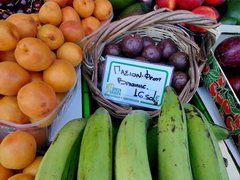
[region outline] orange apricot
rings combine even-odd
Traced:
[[[75,10],[75,9],[69,6],[62,8],[62,22],[69,21],[74,21],[81,22],[80,18],[78,14]]]
[[[41,25],[39,17],[39,14],[37,13],[32,13],[30,14],[29,14],[34,20],[38,28],[40,25]]]
[[[46,24],[51,24],[56,26],[60,24],[62,20],[62,14],[61,9],[57,3],[52,1],[48,1],[47,3],[46,1],[40,9],[39,12],[39,18],[41,23]]]
[[[95,8],[93,14],[94,16],[100,20],[106,20],[110,18],[113,12],[113,8],[111,2],[110,2],[107,0],[96,0],[95,3]]]
[[[43,156],[39,156],[35,158],[33,162],[23,169],[23,173],[32,174],[30,175],[35,176],[38,170],[40,164],[43,158]]]
[[[73,66],[77,66],[78,65],[82,62],[83,58],[83,52],[81,47],[74,43],[70,42],[65,42],[57,51],[57,58],[60,59],[64,59],[70,62]]]
[[[16,95],[21,87],[28,83],[30,81],[30,77],[28,72],[15,62],[9,61],[3,61],[5,62],[0,62],[0,94],[5,95]]]
[[[68,0],[66,4],[67,6],[71,6],[72,8],[73,4],[73,0]]]
[[[14,53],[15,50],[10,50],[12,51],[0,51],[0,61],[12,61],[16,62],[15,56]]]
[[[29,72],[30,76],[30,80],[31,82],[34,81],[43,81],[43,76],[42,72]]]
[[[34,159],[36,154],[37,146],[35,138],[30,134],[26,132],[17,131],[7,135],[3,140],[0,146],[0,163],[6,168],[19,170],[24,168],[28,166]]]
[[[57,97],[59,103],[61,103],[61,100],[62,102],[65,97],[66,97],[67,93],[56,93]]]
[[[20,39],[20,34],[17,28],[13,23],[6,21],[1,20],[0,23],[0,35],[1,33],[0,40],[0,51],[9,51],[14,50],[17,44]]]
[[[59,28],[55,26],[50,24],[46,24],[46,25],[41,26],[38,31],[37,36],[40,39],[47,44],[50,49],[53,50],[58,49],[64,42],[64,37],[62,32]]]
[[[72,64],[65,60],[61,59],[58,59],[54,61],[54,62],[48,69],[44,70],[43,74],[43,78],[45,82],[52,86],[56,93],[57,92],[66,92],[70,90],[75,84],[77,79],[76,72]]]
[[[3,180],[8,180],[8,177],[9,179],[12,175],[13,177],[13,170],[9,169],[8,169],[4,167],[0,164],[0,179]]]
[[[28,37],[30,38],[25,38],[19,41],[15,50],[15,56],[16,60],[21,66],[30,71],[41,71],[47,68],[53,61],[55,59],[50,49],[42,40],[35,38],[34,38]]]
[[[28,116],[33,119],[35,118],[36,119],[45,117],[48,115],[56,108],[57,104],[57,98],[53,88],[48,84],[42,81],[34,81],[27,84],[20,89],[17,96],[18,104],[21,111]]]
[[[59,28],[62,32],[64,36],[65,41],[77,43],[78,42],[82,39],[84,38],[85,34],[84,35],[84,30],[82,24],[76,21],[66,21],[62,23]]]
[[[97,30],[101,25],[101,22],[96,18],[92,16],[91,16],[89,17],[88,17],[82,20],[82,25],[86,36],[91,34]]]
[[[28,117],[24,114],[23,113],[19,108],[17,101],[17,97],[15,96],[4,96],[4,97],[0,99],[0,119],[6,121],[18,124],[24,124],[29,123],[29,117]]]
[[[20,173],[18,174],[17,174],[9,178],[8,180],[34,180],[34,176],[33,176],[29,174],[24,173]]]
[[[95,7],[94,1],[92,0],[73,0],[73,6],[74,8],[80,16],[80,17],[84,18],[88,17],[92,15]]]
[[[65,7],[66,4],[68,0],[45,0],[48,2],[55,2],[61,7]]]
[[[6,19],[6,21],[8,21],[14,24],[17,28],[21,38],[30,37],[35,37],[37,33],[37,24],[35,20],[29,14],[17,13],[15,14],[13,14]]]

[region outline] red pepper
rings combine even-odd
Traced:
[[[240,128],[240,117],[239,115],[236,119],[235,117],[235,126],[239,128]]]
[[[221,76],[222,77],[218,79],[217,82],[218,86],[221,87],[225,86],[226,82],[223,76],[220,75],[221,74],[223,73],[218,74]]]
[[[229,129],[231,131],[235,130],[234,129],[232,124],[233,120],[234,119],[230,116],[228,116],[225,121],[226,125]]]
[[[204,67],[203,72],[204,75],[208,74],[209,70],[210,72],[210,67],[207,63]]]
[[[214,81],[209,87],[210,94],[215,97],[217,95],[217,91],[216,90],[217,85]]]
[[[216,98],[217,103],[220,105],[222,104],[224,100],[220,93],[217,93]]]
[[[234,120],[236,120],[239,116],[240,118],[240,114],[235,114],[234,116]]]
[[[223,104],[222,105],[223,110],[225,113],[226,114],[231,114],[232,113],[231,108],[229,104],[229,101],[228,100],[224,100]]]

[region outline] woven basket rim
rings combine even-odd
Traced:
[[[185,36],[184,40],[189,39],[189,44],[185,43],[191,53],[190,58],[194,59],[191,65],[192,71],[188,84],[180,94],[180,100],[185,103],[189,101],[196,91],[199,84],[201,73],[203,69],[207,55],[212,45],[214,44],[216,35],[216,28],[220,25],[215,20],[201,15],[197,15],[185,10],[170,11],[165,9],[158,9],[158,10],[142,15],[131,16],[121,20],[110,23],[108,26],[93,37],[87,42],[84,48],[83,75],[87,82],[91,91],[93,97],[99,105],[107,109],[114,117],[122,119],[134,108],[130,107],[123,107],[104,98],[101,92],[98,88],[97,70],[98,62],[105,44],[109,43],[129,32],[139,32],[140,30],[150,28],[163,30],[164,28],[169,29],[168,36],[172,33],[176,36],[176,31],[178,36],[183,38]],[[193,42],[194,37],[185,30],[175,25],[179,23],[188,23],[208,30],[202,38],[201,48],[199,47]],[[153,117],[158,115],[160,110],[149,110],[148,113]],[[196,84],[192,84],[193,81]]]

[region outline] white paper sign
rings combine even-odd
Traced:
[[[154,109],[159,109],[162,104],[163,99],[163,95],[165,87],[169,85],[171,81],[173,70],[173,66],[163,66],[163,65],[147,63],[140,61],[119,57],[112,56],[106,56],[106,64],[103,82],[102,85],[102,92],[105,98],[121,104],[125,104],[139,106]]]

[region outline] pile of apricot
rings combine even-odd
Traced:
[[[75,0],[71,1],[65,0],[47,0],[40,9],[38,14],[25,14],[21,13],[13,14],[5,20],[0,21],[0,114],[0,120],[8,121],[13,123],[24,124],[37,122],[47,116],[54,111],[67,92],[73,87],[76,82],[77,78],[75,67],[81,63],[83,56],[83,51],[76,43],[99,28],[103,22],[109,19],[112,14],[112,4],[107,0]]]
[[[43,157],[42,156],[38,156],[36,155],[37,145],[35,138],[30,134],[26,132],[25,132],[17,131],[19,132],[14,132],[7,135],[2,141],[0,145],[0,179],[3,180],[34,180],[34,178],[36,174],[40,164]]]

